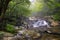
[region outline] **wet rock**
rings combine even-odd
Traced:
[[[60,36],[58,35],[54,35],[45,33],[42,37],[41,40],[60,40]]]
[[[19,33],[12,39],[16,39],[17,40],[17,39],[21,40],[28,39],[33,39],[37,38],[41,36],[40,33],[36,32],[33,30],[20,30]]]

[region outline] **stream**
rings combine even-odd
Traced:
[[[52,38],[51,37],[53,37],[53,38],[58,35],[59,36],[60,34],[59,33],[53,33],[49,29],[51,29],[52,27],[50,27],[49,23],[46,20],[43,20],[43,19],[38,19],[36,20],[34,19],[34,20],[29,20],[29,21],[27,21],[27,23],[29,25],[25,26],[23,29],[18,31],[17,35],[15,35],[15,40],[19,39],[18,40],[42,40],[44,38],[44,40],[46,39],[46,40],[52,40]],[[32,35],[36,35],[36,37]],[[49,38],[47,36],[49,36]],[[39,35],[37,36],[37,35]],[[45,37],[46,36],[46,38]],[[53,36],[54,36],[54,37]]]

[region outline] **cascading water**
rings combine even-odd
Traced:
[[[49,27],[50,29],[51,27],[47,24],[49,23],[44,20],[38,20],[38,21],[31,25],[33,25],[33,29],[34,28],[38,30],[39,29],[41,31],[47,31]]]

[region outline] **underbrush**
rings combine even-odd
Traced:
[[[6,29],[7,32],[15,34],[13,33],[16,33],[16,30],[13,25],[7,24]]]

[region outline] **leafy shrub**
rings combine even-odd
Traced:
[[[53,19],[57,21],[60,21],[60,15],[53,15],[54,18]]]
[[[9,24],[8,23],[6,27],[6,31],[7,31],[11,33],[15,33],[16,32],[14,26]]]

